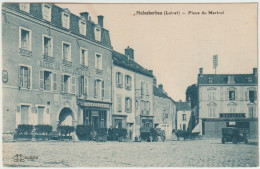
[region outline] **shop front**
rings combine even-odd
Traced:
[[[87,102],[86,102],[81,102],[80,105],[81,110],[82,108],[83,124],[85,125],[89,125],[93,126],[94,129],[101,128],[107,128],[109,127],[108,120],[109,116],[110,104],[108,103]]]

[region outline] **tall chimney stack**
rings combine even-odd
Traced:
[[[155,76],[153,76],[153,84],[156,88],[157,84],[157,80]]]
[[[158,88],[163,91],[163,86],[164,85],[160,84],[159,83]]]
[[[203,68],[199,68],[199,74],[201,78],[203,75]]]
[[[100,15],[98,17],[98,23],[102,28],[103,26],[103,22],[104,16]]]
[[[253,68],[253,75],[258,76],[257,68]]]
[[[89,13],[87,12],[83,12],[81,13],[80,14],[81,18],[84,18],[86,22],[88,19]]]
[[[129,57],[130,59],[134,60],[134,50],[128,46],[125,50],[125,55]]]

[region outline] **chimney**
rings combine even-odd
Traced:
[[[199,68],[199,74],[201,78],[203,75],[203,68]]]
[[[257,68],[253,68],[253,75],[257,76],[258,75],[257,72]]]
[[[133,61],[134,59],[134,50],[128,46],[125,50],[125,55],[132,59]]]
[[[157,84],[157,80],[155,76],[153,78],[153,84],[156,88]]]
[[[158,88],[163,91],[163,86],[164,85],[160,84],[159,83]]]
[[[88,17],[89,13],[87,12],[84,12],[80,13],[81,18],[84,18],[86,22],[88,19]]]
[[[102,28],[103,26],[103,22],[104,16],[100,15],[98,17],[98,23]]]

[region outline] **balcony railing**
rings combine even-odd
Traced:
[[[63,60],[62,63],[67,66],[72,66],[72,62],[67,60]]]
[[[84,70],[88,70],[88,66],[84,65],[81,65],[81,69]]]
[[[96,70],[97,75],[98,74],[102,74],[103,72],[103,70],[97,69]]]
[[[32,56],[32,51],[30,51],[26,49],[19,48],[19,53],[23,56],[31,58]]]
[[[46,61],[54,62],[54,57],[50,56],[46,55],[48,54],[43,54],[43,59]]]

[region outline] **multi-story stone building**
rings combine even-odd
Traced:
[[[204,69],[200,68],[200,72],[198,76],[198,92],[199,96],[198,105],[199,119],[199,123],[194,130],[200,130],[203,135],[210,137],[215,137],[221,135],[221,128],[226,127],[233,126],[238,127],[249,133],[251,135],[257,135],[258,127],[258,110],[257,91],[258,79],[257,68],[253,68],[253,74],[203,74],[203,70]]]
[[[103,26],[103,16],[98,16],[98,24],[91,21],[87,12],[81,13],[80,17],[73,14],[67,9],[63,9],[53,4],[35,3],[4,3],[2,7],[2,42],[3,56],[2,60],[3,76],[3,132],[10,131],[14,131],[18,124],[51,124],[55,130],[57,125],[70,124],[68,125],[85,124],[93,125],[95,127],[108,127],[111,123],[111,102],[112,93],[111,89],[112,57],[112,48],[109,33]]]
[[[140,126],[145,125],[153,126],[153,113],[152,102],[153,104],[152,95],[152,79],[153,75],[151,71],[145,69],[140,65],[134,61],[134,50],[129,47],[125,49],[125,55],[117,52],[113,51],[112,85],[113,97],[112,122],[113,127],[124,128],[128,129],[128,136],[130,139],[134,139],[134,137],[140,135]]]
[[[165,132],[166,139],[171,139],[172,135],[172,130],[175,129],[176,125],[176,104],[174,100],[170,97],[167,94],[164,90],[162,84],[158,85],[158,88],[156,82],[154,82],[153,91],[153,97],[154,117],[154,126],[155,128],[159,128]],[[156,79],[153,80],[156,81]]]
[[[177,128],[178,130],[187,131],[190,126],[189,126],[191,118],[192,111],[191,107],[191,103],[190,102],[186,102],[178,101],[180,102],[176,102],[177,110]]]

